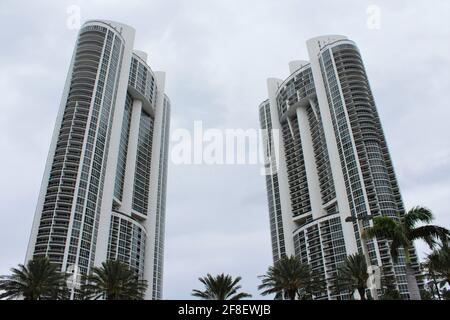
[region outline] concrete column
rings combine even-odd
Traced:
[[[145,299],[154,299],[152,289],[154,282],[153,278],[155,261],[153,257],[155,252],[156,218],[156,211],[158,190],[159,172],[159,165],[161,145],[162,123],[162,115],[164,106],[165,74],[164,72],[155,72],[155,78],[157,90],[156,96],[153,134],[152,139],[152,155],[150,177],[148,212],[148,217],[144,224],[147,231],[147,240],[145,248],[144,278],[148,283],[148,288],[146,292]]]
[[[107,250],[108,246],[111,221],[111,207],[113,202],[114,184],[117,171],[117,164],[123,118],[123,114],[126,100],[127,91],[131,62],[132,51],[135,35],[134,29],[128,26],[111,21],[93,21],[91,24],[96,25],[99,23],[110,28],[114,28],[115,31],[120,30],[120,34],[124,41],[124,46],[123,55],[118,82],[115,102],[112,108],[114,108],[114,117],[112,123],[111,134],[109,143],[104,184],[102,194],[101,211],[98,224],[94,266],[100,266],[107,258]]]
[[[329,37],[324,38],[316,38],[310,39],[307,43],[308,51],[310,59],[310,63],[316,90],[317,100],[321,114],[326,145],[329,156],[333,180],[335,187],[337,200],[340,214],[347,254],[352,254],[357,252],[357,246],[352,223],[346,223],[344,218],[351,216],[343,173],[337,145],[337,138],[334,131],[330,110],[330,107],[328,103],[324,81],[327,81],[322,76],[321,68],[319,62],[318,55],[323,44]],[[336,35],[336,40],[340,39]]]
[[[142,101],[135,99],[133,101],[128,144],[125,175],[124,178],[123,196],[120,211],[124,213],[131,215],[133,193],[135,172],[136,166],[137,157],[138,141],[140,124],[140,120],[142,109]]]
[[[284,235],[286,255],[289,256],[295,254],[292,233],[295,227],[292,217],[292,210],[286,164],[284,146],[282,141],[280,141],[279,148],[279,158],[277,171],[279,184],[280,196],[280,202],[282,214],[282,222]],[[268,94],[270,105],[270,109],[272,121],[272,126],[273,130],[279,130],[281,139],[282,136],[281,129],[281,124],[279,123],[276,97],[276,93],[282,81],[282,80],[274,78],[267,79]],[[274,144],[275,148],[278,145]]]
[[[320,188],[319,180],[317,170],[313,145],[309,122],[308,119],[307,109],[310,105],[304,105],[296,108],[297,119],[299,128],[302,145],[306,173],[310,200],[313,219],[316,219],[324,215],[322,207]]]

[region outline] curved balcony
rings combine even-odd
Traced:
[[[281,84],[276,93],[277,98],[278,110],[280,121],[283,122],[294,113],[297,107],[304,105],[309,104],[309,99],[315,97],[315,87],[313,82],[312,73],[310,65],[305,65],[294,72]]]
[[[152,71],[145,61],[141,59],[137,54],[133,54],[130,71],[130,74],[128,86],[128,90],[133,98],[138,99],[142,101],[144,110],[148,112],[150,115],[154,116],[154,105],[156,101],[156,84],[155,77]]]
[[[141,279],[143,277],[144,269],[144,256],[147,233],[143,225],[128,215],[117,211],[112,211],[111,227],[111,231],[108,246],[108,259],[117,259],[129,265]]]
[[[78,177],[78,169],[80,164],[83,145],[88,120],[88,116],[101,55],[105,40],[105,32],[85,29],[81,31],[75,52],[70,87],[56,145],[46,193],[44,200],[38,236],[39,242],[34,253],[45,253],[54,258],[52,262],[62,261],[74,198],[75,188]]]

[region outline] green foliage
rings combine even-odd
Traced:
[[[382,293],[380,297],[381,300],[402,300],[401,294],[397,288],[395,280],[395,276],[391,273],[388,273],[387,270],[383,269],[381,280],[381,287]]]
[[[450,290],[446,288],[444,288],[442,292],[442,298],[445,300],[450,300]]]
[[[286,299],[295,300],[296,297],[306,300],[312,299],[314,295],[324,291],[326,283],[322,276],[311,271],[308,265],[302,264],[298,257],[293,256],[289,257],[284,257],[269,268],[266,274],[259,277],[262,281],[262,284],[257,288],[264,291],[260,294],[264,295],[275,294],[275,299]]]
[[[83,284],[80,289],[81,294],[84,299],[95,299],[118,300],[143,300],[145,291],[147,288],[147,282],[144,280],[139,280],[134,271],[129,268],[126,264],[117,260],[108,260],[102,263],[101,267],[96,267],[92,268],[91,274],[83,277]]]
[[[66,282],[68,275],[58,271],[56,266],[50,263],[49,258],[34,258],[28,262],[26,266],[19,264],[18,268],[11,268],[12,275],[0,276],[0,292],[3,291],[0,295],[0,299],[12,299],[39,300],[45,300],[68,299],[68,291]]]
[[[397,259],[398,255],[399,249],[403,247],[407,264],[410,263],[409,249],[413,246],[413,242],[420,239],[426,241],[429,246],[433,249],[439,240],[445,244],[448,240],[450,233],[447,229],[439,226],[429,224],[433,219],[433,215],[429,209],[422,207],[414,207],[404,215],[400,216],[396,219],[384,216],[375,217],[373,220],[373,226],[364,230],[363,237],[367,238],[371,238],[375,237],[385,239],[391,241],[390,250],[394,259]],[[426,224],[421,226],[417,226],[419,223]]]
[[[347,289],[351,291],[358,290],[361,300],[366,300],[365,290],[367,289],[367,281],[369,277],[367,270],[367,265],[365,257],[362,253],[357,253],[347,257],[343,265],[338,268],[337,281],[340,287]]]
[[[243,292],[239,293],[238,292],[241,288],[241,286],[237,284],[241,281],[242,277],[237,277],[234,279],[231,275],[226,275],[222,273],[214,277],[210,273],[205,277],[200,277],[199,281],[204,284],[206,290],[202,291],[194,289],[191,295],[197,297],[207,300],[240,300],[244,298],[251,297],[251,295]]]
[[[424,289],[420,290],[420,295],[422,300],[435,300],[434,295],[431,291],[427,289]]]
[[[428,255],[426,262],[428,268],[437,278],[441,279],[440,283],[442,287],[446,284],[450,285],[450,249],[447,242],[438,249],[435,249],[432,253]]]
[[[448,246],[448,242],[442,244],[428,255],[425,261],[422,265],[426,289],[427,291],[433,298],[441,300],[441,299],[445,299],[447,298],[443,295],[448,292],[446,286],[450,284],[450,251]]]

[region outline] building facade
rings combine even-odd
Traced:
[[[26,257],[27,261],[35,257],[46,257],[61,270],[74,273],[72,298],[76,298],[76,289],[79,284],[80,275],[88,274],[93,266],[98,266],[108,259],[118,259],[130,266],[139,278],[147,280],[148,284],[145,299],[160,299],[162,295],[165,211],[169,127],[170,119],[170,101],[164,92],[165,76],[164,72],[153,72],[146,61],[147,57],[145,53],[133,50],[135,30],[127,25],[105,20],[93,20],[85,23],[80,29],[69,69],[46,164]]]
[[[266,158],[266,181],[269,209],[271,235],[274,263],[284,256],[296,255],[327,280],[327,290],[315,294],[314,299],[349,299],[353,293],[340,290],[335,281],[338,268],[348,255],[361,251],[365,256],[369,267],[371,288],[367,292],[376,300],[381,293],[381,283],[383,279],[394,279],[395,285],[405,299],[420,299],[419,290],[422,284],[416,279],[419,272],[415,250],[411,248],[412,270],[406,268],[403,252],[397,262],[392,259],[387,241],[380,239],[366,240],[361,237],[361,232],[373,222],[365,216],[388,216],[397,219],[398,214],[404,214],[404,207],[378,114],[360,53],[354,42],[342,36],[332,35],[314,38],[307,41],[309,61],[294,61],[289,64],[290,74],[285,80],[268,78],[268,99],[259,105],[260,126],[270,133],[263,139]]]

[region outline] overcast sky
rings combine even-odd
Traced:
[[[172,102],[172,129],[183,128],[192,129],[194,120],[202,120],[204,128],[258,128],[258,104],[266,98],[266,77],[288,77],[288,61],[307,58],[306,39],[325,34],[343,34],[355,41],[361,50],[392,156],[406,206],[423,205],[432,209],[436,216],[436,223],[449,227],[450,165],[450,1],[235,1],[33,1],[1,0],[0,8],[0,274],[8,273],[9,268],[23,262],[51,136],[77,32],[67,27],[67,8],[72,5],[80,6],[82,21],[94,18],[116,20],[133,26],[136,30],[135,48],[148,52],[152,70],[166,70],[166,90]],[[264,273],[272,258],[264,178],[259,175],[259,167],[254,165],[229,166],[175,165],[170,162],[167,196],[164,298],[189,298],[192,288],[201,288],[197,278],[207,273],[225,272],[243,277],[243,289],[257,297],[258,275]],[[367,8],[374,4],[380,11],[379,29],[368,28]],[[419,252],[426,246],[419,244]]]

